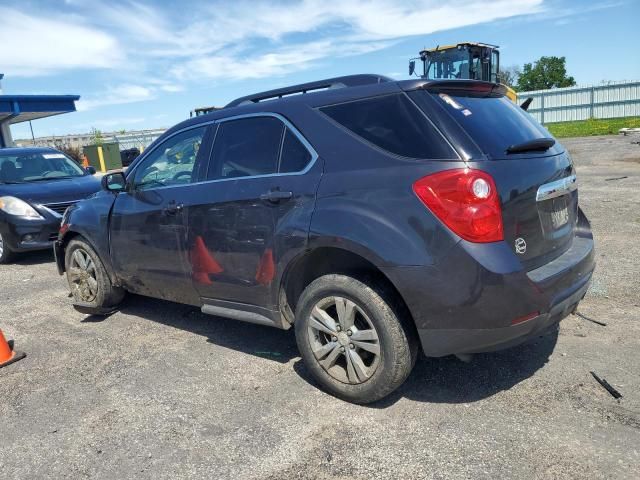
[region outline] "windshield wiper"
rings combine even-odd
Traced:
[[[31,180],[28,181],[31,182],[37,182],[55,180],[61,180],[66,179],[77,178],[80,176],[58,176],[56,177],[44,177]]]
[[[17,181],[0,181],[0,184],[22,184],[27,182]]]
[[[556,143],[554,139],[550,138],[540,138],[528,141],[519,144],[515,144],[508,147],[506,151],[508,153],[520,153],[534,151],[545,151],[552,147]]]

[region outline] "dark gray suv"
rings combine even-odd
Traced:
[[[126,174],[113,174],[103,177],[103,192],[68,209],[55,248],[59,271],[66,274],[78,308],[89,313],[106,313],[116,308],[126,291],[198,306],[204,313],[287,329],[294,326],[300,352],[310,372],[330,393],[353,402],[368,403],[388,395],[406,379],[421,348],[425,356],[464,355],[505,348],[522,342],[555,325],[574,310],[586,292],[595,265],[591,227],[579,207],[575,169],[567,152],[529,115],[507,99],[502,85],[476,81],[395,81],[376,75],[358,75],[309,83],[240,98],[219,111],[182,122],[165,133],[136,160]]]

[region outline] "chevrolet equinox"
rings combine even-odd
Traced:
[[[78,310],[102,315],[114,310],[127,292],[198,306],[203,313],[287,329],[293,326],[301,356],[312,375],[327,391],[350,402],[367,403],[382,398],[404,383],[421,349],[425,356],[466,355],[512,347],[554,326],[574,310],[586,293],[594,268],[594,246],[589,222],[579,207],[575,167],[567,151],[531,116],[506,98],[504,86],[476,80],[396,81],[377,75],[356,75],[308,83],[239,98],[218,111],[184,121],[160,136],[126,172],[103,176],[103,192],[66,210],[54,249],[60,274],[65,272]]]

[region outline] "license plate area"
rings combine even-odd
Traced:
[[[564,231],[566,227],[572,224],[575,216],[572,207],[572,198],[569,194],[553,198],[538,203],[538,207],[539,215],[543,232],[547,236],[556,234]]]

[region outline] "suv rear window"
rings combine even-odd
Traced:
[[[535,139],[552,137],[553,136],[529,114],[505,97],[491,97],[472,95],[462,95],[458,91],[456,94],[436,93],[432,94],[457,121],[484,152],[494,158],[507,158],[506,151],[509,146],[523,143]],[[423,94],[430,94],[425,92],[419,92]]]
[[[384,96],[349,102],[320,108],[322,112],[361,138],[391,153],[405,157],[425,159],[448,159],[457,158],[455,153],[421,111],[403,94],[393,94]]]

